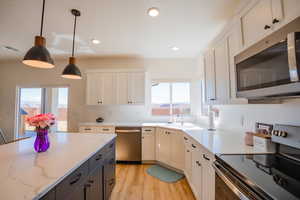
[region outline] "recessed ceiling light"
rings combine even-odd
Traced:
[[[96,39],[92,39],[91,42],[94,44],[100,44],[102,42]]]
[[[178,51],[180,49],[178,47],[174,46],[170,48],[174,51]]]
[[[159,9],[155,7],[152,7],[148,9],[147,12],[149,16],[153,17],[157,17],[159,14]]]

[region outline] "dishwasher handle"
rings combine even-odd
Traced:
[[[115,130],[115,133],[141,133],[141,130],[135,129],[131,130]]]

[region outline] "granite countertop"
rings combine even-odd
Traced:
[[[104,123],[82,123],[79,125],[102,126],[130,126],[153,127],[158,127],[171,129],[183,131],[193,139],[204,147],[210,152],[214,154],[255,154],[270,153],[274,152],[267,152],[263,150],[259,149],[255,149],[254,147],[245,145],[244,138],[245,133],[235,131],[225,130],[209,131],[205,128],[199,126],[192,123],[184,123],[183,127],[180,123],[148,123],[138,122],[134,123],[130,122],[126,123],[126,122],[108,122]]]
[[[0,146],[0,189],[1,199],[10,200],[25,200],[38,199],[44,195],[63,179],[91,157],[95,153],[117,136],[114,134],[90,134],[68,133],[55,133],[50,135],[50,139],[51,145],[47,152],[41,153],[36,153],[34,150],[33,145],[35,138],[28,139],[13,143]]]

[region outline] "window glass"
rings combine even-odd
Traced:
[[[151,96],[152,102],[152,115],[169,115],[170,113],[170,83],[152,83],[152,98]]]
[[[152,85],[152,97],[151,95],[152,103],[152,115],[162,116],[179,115],[189,115],[190,113],[190,83],[186,82],[173,82],[169,83],[165,82],[153,82]]]
[[[181,83],[172,83],[172,101],[173,115],[185,115],[190,114],[190,84],[188,83],[183,82]]]

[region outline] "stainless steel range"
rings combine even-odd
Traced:
[[[275,125],[272,134],[272,141],[277,143],[277,153],[273,154],[245,155],[218,155],[214,164],[216,172],[216,200],[233,200],[237,199],[250,200],[263,200],[267,199],[274,200],[300,200],[300,127],[283,125]]]

